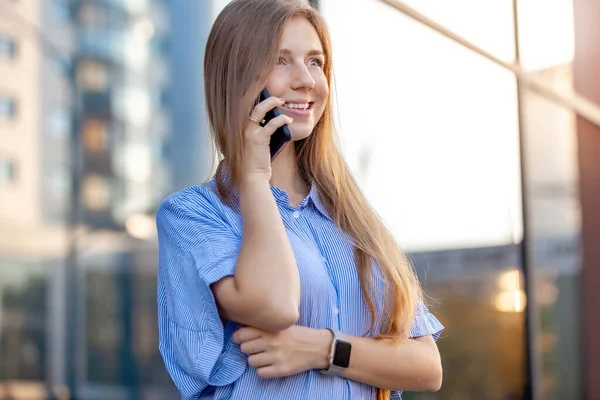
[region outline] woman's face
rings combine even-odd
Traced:
[[[292,19],[285,25],[281,39],[279,59],[274,69],[270,74],[267,80],[266,86],[271,95],[285,99],[286,103],[278,109],[282,112],[295,120],[290,126],[292,133],[292,140],[299,140],[308,137],[322,116],[329,94],[329,88],[323,68],[326,61],[321,42],[313,25],[304,18],[297,17]]]

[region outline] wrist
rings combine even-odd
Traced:
[[[265,176],[255,175],[247,175],[242,177],[239,184],[239,188],[242,205],[249,199],[257,199],[261,200],[258,204],[263,204],[261,201],[273,196],[270,187],[270,182]],[[256,203],[252,200],[250,200],[251,203]]]
[[[326,329],[319,329],[315,331],[315,337],[313,342],[315,345],[315,350],[314,369],[325,369],[329,368],[330,364],[331,352],[331,348],[333,340],[333,335],[330,330]]]
[[[258,186],[263,186],[270,187],[270,179],[268,174],[262,173],[246,173],[241,176],[240,185],[240,190],[246,190],[244,189],[254,188]]]

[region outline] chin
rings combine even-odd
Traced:
[[[310,136],[311,135],[314,128],[302,127],[294,128],[296,127],[291,126],[292,139],[290,140],[294,141],[298,141],[306,138]]]

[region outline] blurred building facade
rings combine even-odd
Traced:
[[[0,3],[0,31],[2,54],[0,60],[0,101],[3,105],[0,126],[0,146],[2,177],[0,185],[0,266],[1,270],[0,297],[2,301],[0,345],[0,374],[3,380],[17,380],[21,389],[40,392],[39,382],[44,382],[48,376],[47,364],[49,349],[48,327],[50,322],[45,305],[49,294],[47,278],[56,264],[64,255],[66,240],[64,225],[60,223],[61,208],[66,207],[69,197],[69,165],[62,164],[68,153],[70,129],[68,115],[59,115],[60,111],[69,110],[71,102],[68,78],[61,75],[62,63],[69,60],[62,53],[69,54],[69,27],[63,28],[59,22],[50,20],[63,16],[47,13],[45,1]],[[51,44],[43,44],[38,38],[36,27],[53,24],[62,47],[55,47]]]
[[[171,130],[171,109],[170,4],[163,1],[132,1],[40,0],[31,2],[0,1],[0,167],[2,171],[0,205],[0,300],[0,398],[43,398],[50,393],[60,397],[72,390],[81,398],[126,398],[146,384],[170,388],[168,378],[156,357],[155,300],[155,249],[145,240],[154,233],[153,208],[170,188],[170,164],[166,150]],[[164,399],[164,391],[157,390],[156,395]]]
[[[184,188],[206,180],[210,172],[212,161],[209,156],[211,147],[205,112],[203,74],[204,48],[212,21],[213,5],[211,1],[194,2],[193,4],[183,1],[171,1],[171,8],[172,21],[178,21],[172,25],[172,46],[171,50],[172,62],[177,67],[172,69],[171,101],[172,107],[172,132],[177,133],[170,136],[167,149],[167,154],[170,161],[171,175],[171,188],[175,190]]]
[[[180,0],[0,0],[0,399],[66,398],[71,389],[78,399],[157,399],[178,398],[156,347],[156,252],[152,214],[160,199],[172,191],[204,181],[210,170],[211,154],[204,111],[202,79],[203,49],[212,21],[229,0],[184,1]],[[431,298],[430,307],[447,327],[439,343],[444,363],[444,386],[438,394],[405,394],[405,399],[597,399],[600,394],[589,384],[598,364],[592,365],[594,342],[588,297],[582,298],[582,289],[598,282],[588,263],[596,256],[589,235],[600,227],[589,206],[598,200],[592,165],[597,128],[584,125],[571,111],[521,87],[511,74],[375,0],[318,0],[318,4],[330,27],[334,46],[340,139],[346,156],[367,196],[409,253]],[[581,34],[598,23],[585,0],[460,2],[410,0],[408,4],[504,60],[518,61],[531,73],[564,92],[593,86],[591,71],[600,69],[600,62],[589,49],[595,38]],[[395,115],[393,124],[386,118],[367,118],[373,115]],[[380,104],[362,101],[366,97],[384,99]],[[578,148],[585,132],[586,149]]]

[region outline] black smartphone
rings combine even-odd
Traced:
[[[270,148],[271,160],[273,160],[291,139],[291,129],[286,125],[284,125],[275,131],[271,137],[270,144]],[[263,126],[271,120],[276,117],[280,115],[280,113],[277,107],[275,107],[266,114],[264,118],[265,122],[260,124]],[[261,92],[259,102],[261,102],[271,96],[265,87]]]

